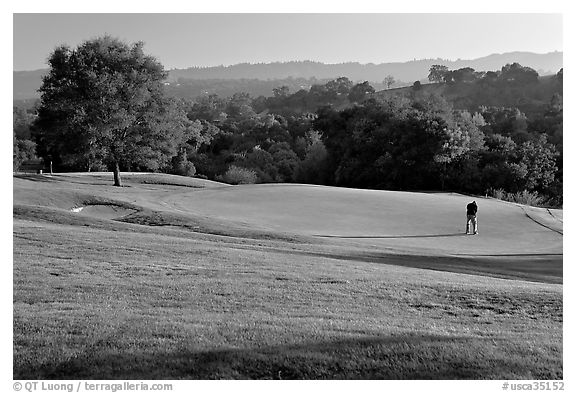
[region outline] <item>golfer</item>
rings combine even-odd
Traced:
[[[476,202],[474,201],[467,205],[467,217],[466,234],[474,234],[474,235],[478,234],[477,217],[476,218],[478,208]],[[470,224],[472,224],[472,232],[470,232]]]

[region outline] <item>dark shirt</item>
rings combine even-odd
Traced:
[[[472,203],[471,203],[467,205],[467,215],[476,215],[478,209],[476,204]]]

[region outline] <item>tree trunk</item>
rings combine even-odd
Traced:
[[[122,187],[121,179],[120,174],[119,164],[120,163],[116,162],[114,164],[114,186]]]
[[[445,181],[447,169],[447,163],[445,162],[444,161],[441,175],[441,191],[444,191],[445,185]]]

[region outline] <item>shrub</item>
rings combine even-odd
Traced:
[[[488,191],[489,195],[497,199],[502,200],[506,200],[507,194],[504,190],[500,188],[501,189],[492,189]]]
[[[182,176],[188,176],[193,177],[196,173],[196,169],[193,163],[188,160],[185,151],[181,151],[181,152],[172,158],[172,164],[171,173]]]
[[[543,204],[544,198],[540,196],[537,192],[532,192],[524,190],[509,195],[509,198],[514,202],[526,205],[533,206],[539,206]]]
[[[320,140],[308,147],[306,155],[304,160],[300,162],[295,174],[296,180],[301,183],[322,184],[326,184],[328,177],[329,177],[327,163],[328,154],[324,145]]]
[[[14,133],[13,142],[13,171],[15,172],[19,170],[21,165],[24,161],[36,159],[37,158],[35,153],[36,149],[36,143],[30,140],[21,140],[16,138]]]
[[[257,175],[255,171],[251,169],[231,165],[224,175],[221,178],[221,180],[227,183],[236,185],[239,184],[252,184],[256,183],[257,179]]]
[[[501,189],[488,189],[488,195],[494,198],[506,201],[532,206],[543,206],[549,203],[544,197],[540,195],[535,191],[531,192],[526,190],[515,192],[517,193],[509,193]]]

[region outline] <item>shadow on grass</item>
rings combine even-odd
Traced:
[[[429,238],[446,237],[467,236],[467,233],[453,233],[449,234],[436,234],[414,235],[405,235],[383,236],[356,236],[334,235],[313,235],[317,237],[328,238],[332,238],[355,239],[391,239],[414,238]]]
[[[428,335],[410,336],[364,337],[325,342],[243,349],[226,349],[207,351],[193,351],[186,348],[168,351],[153,347],[149,350],[119,348],[112,343],[103,343],[101,348],[91,348],[82,355],[58,363],[38,364],[26,362],[16,354],[14,358],[14,379],[562,379],[562,352],[548,351],[543,358],[541,353],[535,354],[527,347],[521,344],[476,337],[455,337]]]
[[[32,181],[37,182],[48,182],[61,181],[61,179],[56,178],[51,175],[47,174],[28,174],[20,173],[18,174],[13,174],[13,178],[15,178]]]
[[[48,174],[14,174],[13,177],[19,179],[26,180],[34,182],[51,183],[58,182],[61,184],[79,184],[87,186],[92,186],[113,185],[113,178],[109,176],[109,178],[104,175],[96,175],[87,176],[83,179],[78,179],[74,180],[69,177],[62,177],[62,173],[52,175]]]
[[[410,255],[366,252],[350,253],[337,253],[273,249],[269,249],[270,252],[297,254],[348,261],[356,261],[400,266],[441,271],[479,275],[498,278],[527,280],[528,281],[557,284],[563,284],[563,254],[524,254],[502,255],[473,255],[451,256],[427,255]]]
[[[433,256],[370,254],[360,257],[368,261],[402,266],[460,273],[473,274],[499,278],[516,279],[538,282],[558,284],[563,284],[563,254],[535,254],[491,256]]]

